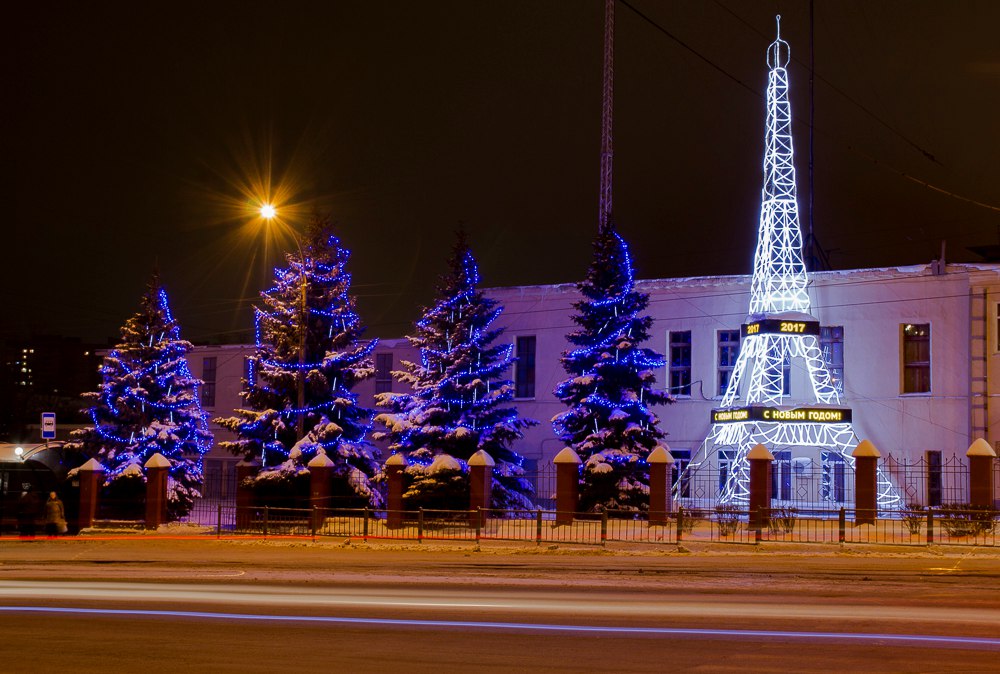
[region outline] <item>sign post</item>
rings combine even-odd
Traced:
[[[56,438],[56,414],[51,412],[43,412],[41,415],[41,437],[44,441],[53,440]]]

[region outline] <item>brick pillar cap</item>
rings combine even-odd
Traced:
[[[553,459],[553,463],[558,464],[581,464],[582,461],[577,453],[571,447],[566,447],[557,454]]]
[[[405,467],[409,465],[409,463],[404,455],[400,453],[396,453],[391,455],[386,461],[384,465],[387,467],[392,466],[396,466]]]
[[[762,444],[758,444],[749,451],[747,455],[748,460],[762,460],[773,461],[774,457],[770,451]]]
[[[444,470],[454,470],[459,471],[461,470],[461,466],[455,458],[447,454],[441,454],[436,456],[429,467],[427,472],[432,474]]]
[[[317,453],[314,458],[307,463],[307,467],[312,468],[331,468],[336,464],[324,453]]]
[[[471,456],[467,462],[470,467],[476,466],[495,467],[495,460],[484,450],[480,449]]]
[[[171,464],[161,453],[157,452],[152,455],[142,467],[149,469],[164,468],[169,468]]]
[[[968,457],[979,456],[991,457],[996,458],[997,456],[996,452],[990,444],[982,438],[977,438],[970,446],[966,454]]]
[[[661,445],[657,445],[648,456],[647,461],[649,463],[662,464],[673,464],[675,461],[670,452],[668,447]]]
[[[881,454],[877,448],[868,440],[866,439],[861,441],[851,455],[855,458],[863,458],[867,457],[872,458],[877,458],[881,457]]]
[[[81,466],[79,467],[78,471],[97,471],[104,472],[105,470],[104,466],[95,459],[91,458]]]

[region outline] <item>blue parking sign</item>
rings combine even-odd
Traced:
[[[41,438],[45,440],[56,439],[56,413],[46,412],[41,414]]]

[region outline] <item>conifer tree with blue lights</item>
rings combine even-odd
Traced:
[[[378,469],[377,449],[365,438],[371,422],[372,411],[359,405],[353,386],[374,374],[370,355],[377,341],[362,341],[364,329],[355,310],[355,299],[350,293],[351,276],[346,269],[350,253],[332,233],[327,217],[315,216],[295,253],[286,253],[286,267],[275,269],[275,286],[261,293],[262,307],[255,308],[256,350],[249,363],[247,381],[241,396],[245,406],[232,417],[217,419],[218,424],[238,434],[236,440],[219,444],[233,453],[262,465],[254,485],[265,499],[286,501],[304,498],[308,492],[308,461],[323,453],[334,463],[334,494],[342,505],[380,505],[380,497],[369,482]]]
[[[566,336],[574,347],[564,352],[560,361],[570,377],[557,385],[554,393],[570,409],[553,417],[553,428],[560,439],[576,451],[583,461],[581,507],[584,511],[615,510],[639,510],[648,508],[648,466],[644,460],[665,434],[658,428],[659,420],[651,406],[674,402],[668,394],[655,388],[655,371],[666,364],[662,355],[640,345],[648,340],[652,317],[641,315],[648,305],[649,296],[636,290],[631,258],[627,245],[609,221],[602,225],[594,242],[594,257],[585,280],[576,285],[583,298],[574,304],[577,314],[571,318],[580,327]]]
[[[485,450],[495,461],[492,506],[504,509],[531,508],[532,484],[523,477],[522,459],[510,446],[523,436],[524,429],[538,422],[518,416],[517,409],[509,404],[515,392],[508,375],[514,361],[512,344],[496,342],[503,329],[492,327],[504,308],[478,290],[479,270],[463,231],[459,231],[446,273],[438,284],[439,299],[425,311],[407,340],[420,351],[420,363],[402,361],[402,370],[392,372],[395,379],[409,386],[411,393],[379,393],[379,406],[390,411],[377,416],[375,420],[388,428],[372,437],[388,440],[391,451],[406,453],[411,463],[407,473],[411,480],[404,498],[409,504],[431,504],[440,507],[467,508],[468,490],[446,488],[456,479],[455,470],[434,470],[449,463],[431,460],[445,453],[464,463],[478,450]],[[431,494],[446,494],[451,503],[435,502]]]
[[[201,380],[192,376],[185,357],[193,345],[181,339],[177,321],[172,317],[165,292],[155,273],[141,300],[140,311],[127,320],[121,330],[121,342],[105,356],[99,369],[102,381],[98,391],[83,394],[93,425],[73,432],[68,446],[98,460],[106,470],[102,496],[112,503],[123,503],[141,506],[145,481],[143,465],[157,452],[169,460],[167,514],[170,519],[176,519],[188,513],[202,486],[202,455],[211,448],[212,438],[200,400]]]

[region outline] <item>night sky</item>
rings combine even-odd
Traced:
[[[301,224],[313,207],[330,213],[352,257],[354,288],[369,335],[402,336],[431,294],[460,221],[469,230],[485,286],[574,282],[584,274],[597,221],[603,0],[417,2],[21,2],[6,24],[4,153],[13,178],[14,214],[5,230],[2,338],[44,332],[104,341],[132,312],[156,263],[186,338],[197,341],[248,339],[252,302],[290,239],[254,229],[247,194],[268,183],[290,225]],[[937,257],[944,238],[951,261],[979,259],[965,247],[1000,243],[1000,2],[816,0],[815,232],[835,268],[922,263]],[[807,223],[809,2],[631,0],[617,4],[615,132],[615,220],[633,249],[640,278],[750,273],[758,215],[763,141],[765,56],[778,12],[792,51],[791,77],[802,222]]]

